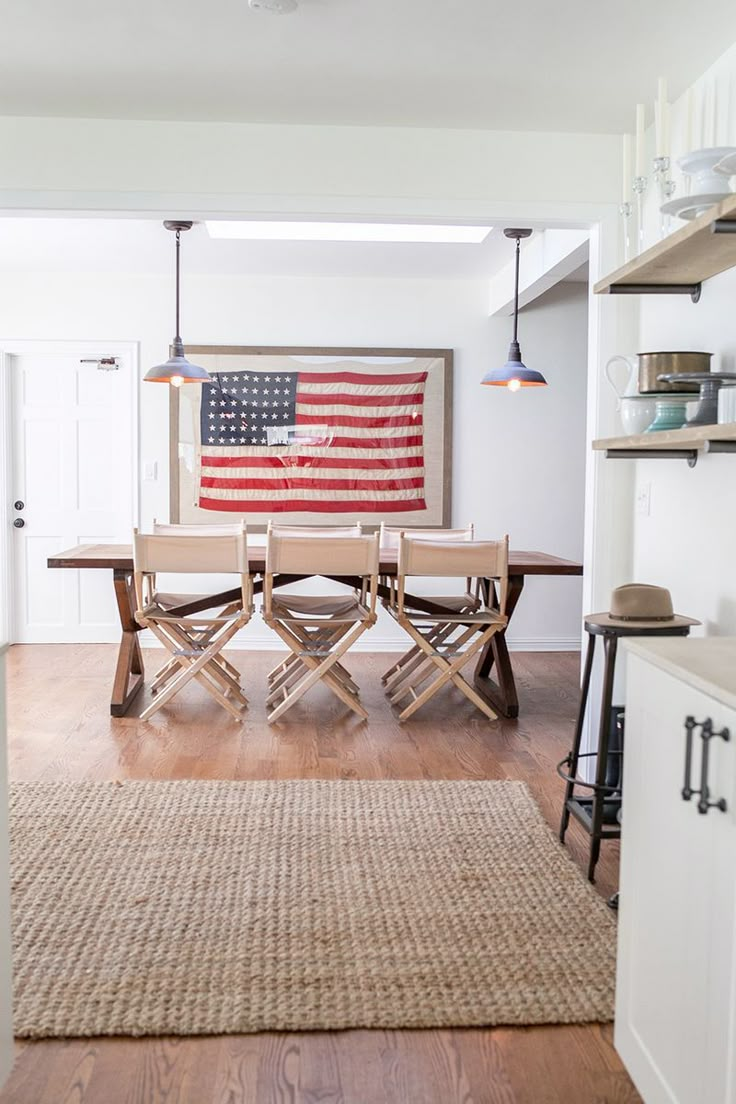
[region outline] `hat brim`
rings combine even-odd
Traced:
[[[677,614],[665,620],[627,619],[616,618],[609,613],[598,613],[585,617],[585,622],[601,627],[607,627],[629,629],[633,631],[644,630],[660,630],[665,631],[673,629],[694,626],[703,624],[698,620]]]

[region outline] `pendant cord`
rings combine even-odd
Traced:
[[[176,327],[175,340],[180,341],[180,250],[180,231],[178,228],[176,231]]]
[[[516,243],[515,266],[515,286],[514,317],[513,342],[517,344],[518,332],[519,291],[519,275],[520,253],[520,240],[517,236]]]

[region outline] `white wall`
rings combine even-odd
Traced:
[[[669,586],[678,610],[704,621],[704,633],[736,635],[736,575],[734,571],[736,548],[736,456],[702,456],[693,470],[682,461],[645,461],[636,463],[636,491],[648,483],[651,488],[651,511],[649,516],[634,515],[633,563],[635,579]],[[706,282],[699,305],[681,301],[675,310],[671,302],[651,299],[641,306],[640,349],[694,349],[714,352],[713,371],[736,371],[736,331],[733,326],[733,306],[736,295],[736,269]]]
[[[736,543],[736,457],[726,455],[701,457],[693,470],[682,461],[651,460],[635,462],[635,493],[647,483],[651,488],[651,511],[648,517],[635,514],[633,493],[627,505],[633,522],[632,578],[670,587],[677,609],[704,621],[700,633],[736,635],[736,579],[733,568]],[[706,350],[715,354],[712,363],[713,371],[736,371],[736,331],[733,325],[733,306],[736,293],[736,269],[705,282],[699,304],[692,304],[686,297],[646,296],[640,298],[638,344],[620,350],[624,353],[660,349]],[[713,143],[736,145],[736,46],[730,48],[694,85],[695,115],[694,148]],[[675,158],[685,150],[685,96],[674,105],[672,144]],[[658,221],[652,205],[647,212],[647,239],[656,240]],[[679,196],[683,183],[675,168]]]
[[[503,389],[481,387],[479,381],[488,364],[505,362],[511,330],[508,318],[488,320],[486,281],[207,277],[185,277],[183,291],[183,337],[192,344],[285,344],[455,348],[453,517],[456,524],[474,521],[481,537],[509,532],[515,548],[538,549],[573,559],[582,558],[585,445],[585,403],[587,290],[583,284],[561,284],[521,314],[520,335],[525,362],[544,371],[551,386],[512,394]],[[172,332],[172,286],[169,278],[129,275],[113,276],[23,274],[0,277],[0,339],[139,340],[141,371],[165,357]],[[531,578],[513,624],[512,643],[531,648],[575,647],[579,639],[581,580],[574,578]],[[141,524],[168,516],[168,388],[154,384],[141,386],[141,462],[157,461],[159,481],[141,484]],[[370,646],[379,647],[396,627],[384,622],[369,638]],[[252,636],[265,636],[260,621],[249,630]]]

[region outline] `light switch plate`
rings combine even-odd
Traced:
[[[645,482],[639,488],[636,497],[636,511],[639,516],[650,516],[651,510],[651,482]]]
[[[153,482],[157,480],[157,461],[146,461],[143,466],[143,477],[145,482]]]

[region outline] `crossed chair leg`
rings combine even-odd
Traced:
[[[302,640],[301,654],[292,654],[268,674],[269,694],[266,700],[267,707],[279,698],[284,690],[294,686],[307,669],[302,658],[303,653],[311,653],[317,656],[327,654],[338,643],[345,630],[343,625],[336,627],[325,624],[311,629],[300,625],[290,625],[291,631]],[[359,688],[345,667],[338,660],[331,669],[332,676],[340,681],[345,688],[357,696],[359,692]]]
[[[497,715],[460,673],[461,669],[488,641],[503,626],[492,624],[483,631],[476,625],[464,625],[464,631],[456,639],[438,641],[436,635],[430,632],[424,635],[406,618],[399,622],[416,644],[417,651],[422,653],[422,661],[412,676],[408,673],[390,696],[391,704],[396,704],[408,695],[413,699],[399,714],[399,721],[406,720],[448,682],[452,682],[485,716],[492,720],[497,719]],[[435,667],[441,673],[418,694],[416,688],[426,682]],[[438,651],[438,646],[450,651],[450,658]],[[452,623],[453,630],[464,623]]]
[[[277,720],[317,682],[323,681],[343,703],[365,720],[369,715],[358,699],[358,688],[340,662],[341,658],[368,626],[362,621],[341,622],[328,626],[322,621],[307,627],[303,621],[297,626],[273,619],[268,622],[285,642],[293,654],[273,671],[277,676],[278,685],[273,687],[266,702],[268,706],[281,699],[268,716],[269,723]],[[306,635],[307,628],[322,630],[321,643],[317,647],[313,634]]]
[[[162,628],[163,621],[149,626],[169,651],[173,650],[173,655],[157,675],[158,686],[164,687],[156,696],[154,700],[141,714],[141,720],[147,720],[159,709],[174,697],[184,685],[194,677],[200,682],[223,708],[238,720],[242,719],[248,701],[232,672],[236,670],[218,654],[223,646],[232,638],[241,626],[237,619],[219,632],[206,630],[187,632],[173,621],[166,623],[166,629]]]
[[[211,673],[226,687],[236,690],[240,690],[240,672],[221,654],[217,654],[213,659],[207,670]],[[174,655],[155,674],[151,682],[151,689],[154,694],[163,686],[179,671],[180,663]],[[198,631],[190,631],[189,637],[198,644],[208,644],[217,630],[209,628]],[[230,609],[224,612],[229,613]]]
[[[417,645],[414,645],[382,675],[382,681],[386,688],[387,693],[392,693],[413,672],[428,662],[426,652]],[[425,636],[425,640],[432,642],[435,646],[442,643],[451,635],[456,626],[443,624],[436,626],[434,632]]]

